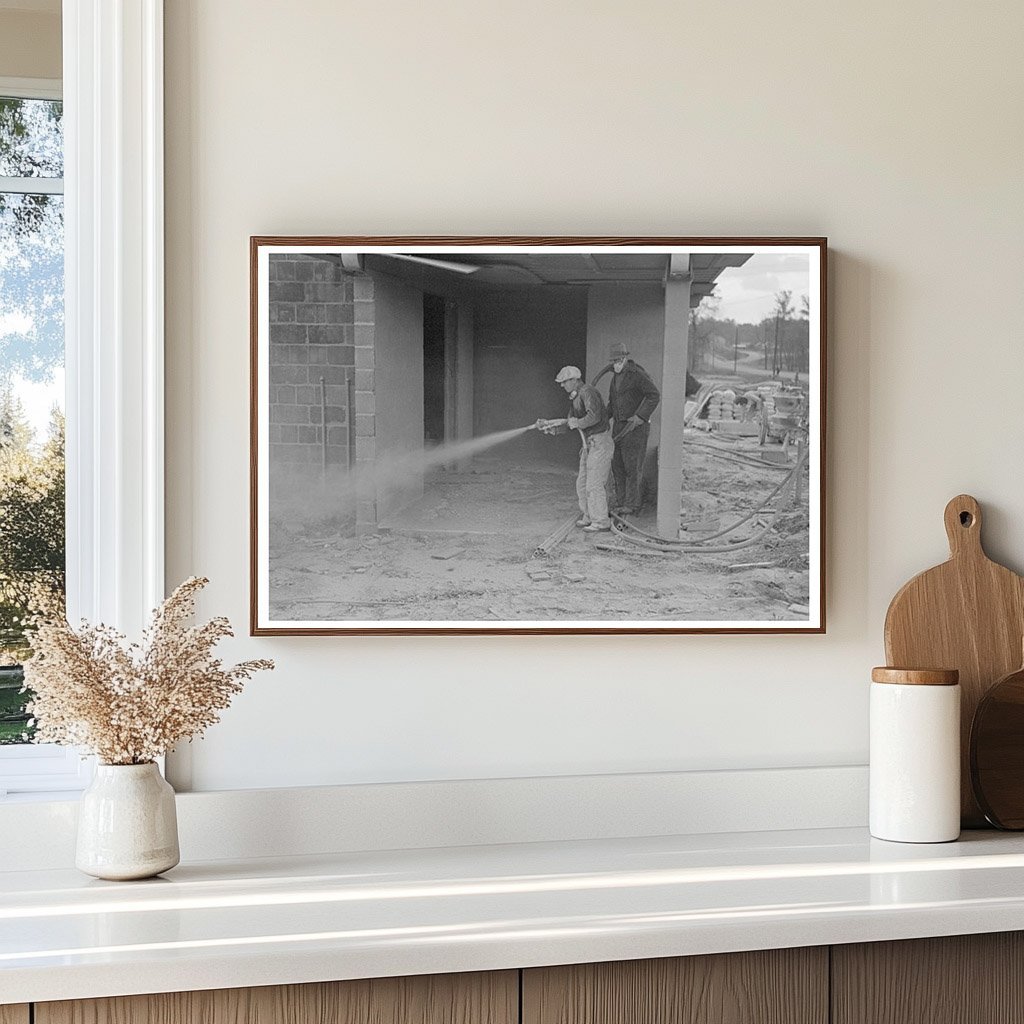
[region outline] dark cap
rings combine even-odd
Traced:
[[[612,361],[617,361],[625,358],[630,354],[628,349],[623,343],[617,343],[613,345],[612,344],[610,356]]]

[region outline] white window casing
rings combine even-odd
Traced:
[[[83,618],[112,625],[133,637],[139,635],[151,609],[164,597],[163,202],[163,0],[63,0],[65,171],[65,286],[67,607],[70,622]],[[92,769],[75,754],[52,746],[0,748],[0,794],[81,789]],[[33,90],[35,98],[58,98],[61,90],[49,83],[51,95]],[[6,95],[29,95],[33,80],[16,80],[24,91]]]
[[[163,598],[163,127],[162,0],[63,0],[66,217],[67,537],[67,597],[69,618],[106,622],[134,636],[140,633],[149,611]]]

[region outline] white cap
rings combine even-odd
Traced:
[[[555,383],[561,383],[575,379],[582,379],[582,373],[579,368],[570,365],[562,368],[555,377]]]

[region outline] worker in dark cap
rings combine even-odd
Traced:
[[[616,492],[613,511],[620,515],[628,515],[638,511],[642,504],[642,476],[650,429],[650,418],[660,402],[660,392],[649,374],[638,364],[631,359],[628,348],[622,343],[613,345],[610,353],[612,376],[609,394],[609,414],[613,422],[612,433],[614,444],[612,471]]]

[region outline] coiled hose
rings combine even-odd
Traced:
[[[702,538],[699,542],[675,540],[664,538],[648,533],[629,523],[619,515],[612,513],[612,531],[624,540],[639,547],[667,552],[700,553],[714,554],[738,551],[757,543],[772,530],[775,518],[781,510],[764,508],[802,471],[807,461],[807,449],[805,448],[796,463],[783,480],[751,512],[737,520],[726,528]],[[761,529],[742,541],[726,545],[708,546],[708,542],[725,536],[756,517],[765,514],[772,516],[772,521],[763,525]]]

